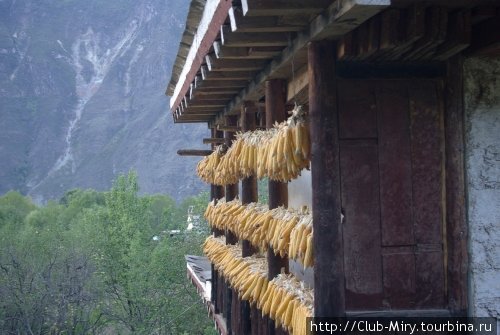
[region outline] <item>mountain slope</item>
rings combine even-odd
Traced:
[[[177,157],[175,152],[178,148],[200,146],[202,136],[209,134],[205,125],[174,126],[168,111],[168,100],[163,94],[177,49],[187,10],[188,0],[149,0],[145,1],[121,0],[98,1],[54,0],[2,0],[0,7],[0,194],[14,188],[28,194],[40,202],[59,197],[67,190],[75,187],[102,189],[108,189],[116,175],[134,168],[137,172],[143,193],[168,193],[178,199],[197,192],[204,187],[196,178],[193,171],[197,159]]]

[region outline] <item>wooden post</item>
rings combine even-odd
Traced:
[[[266,129],[272,128],[275,122],[281,122],[287,119],[285,106],[286,100],[286,81],[278,79],[274,79],[266,81],[265,90],[266,120]],[[269,198],[268,201],[269,209],[273,209],[282,206],[288,207],[288,190],[287,183],[269,180],[268,185]],[[271,280],[280,273],[282,268],[288,273],[288,257],[282,257],[275,254],[273,249],[269,246],[267,253],[268,267],[268,279]],[[267,332],[271,335],[280,332],[275,330],[275,322],[271,319],[269,319]]]
[[[252,329],[256,329],[258,325],[254,312],[252,315],[250,305],[248,301],[240,301],[241,309],[241,333],[245,335],[249,335],[252,333]],[[257,181],[255,175],[242,179],[242,204],[247,204],[258,201]],[[242,106],[241,115],[241,123],[243,132],[255,130],[256,126],[256,110],[253,104],[249,102],[245,102]],[[250,256],[258,250],[248,241],[243,239],[242,244],[242,256],[245,257]]]
[[[232,307],[233,297],[233,291],[230,287],[229,282],[225,281],[224,286],[224,312],[228,334],[231,334],[232,330],[232,322],[233,312],[234,307]],[[238,183],[225,186],[225,193],[226,201],[230,201],[234,199],[238,196]],[[225,143],[228,148],[232,145],[235,135],[234,131],[226,130],[224,134]],[[225,234],[226,240],[226,244],[236,244],[238,240],[237,236],[232,232],[226,229]],[[230,117],[226,117],[226,123],[229,127],[233,127],[237,126],[237,117],[233,116],[228,116]]]
[[[211,303],[213,303],[215,312],[216,314],[222,312],[222,302],[220,298],[221,287],[222,281],[221,277],[218,273],[213,264],[211,264],[212,278]],[[216,201],[224,196],[224,188],[220,186],[214,185],[212,183],[210,191],[211,200],[215,200]],[[211,129],[211,136],[214,138],[222,138],[223,136],[222,132],[218,131],[215,129]],[[212,228],[212,232],[215,237],[222,236],[223,232],[218,229]],[[212,144],[212,150],[215,149],[215,144]]]
[[[467,237],[468,233],[466,221],[465,202],[464,148],[463,101],[463,61],[460,55],[448,60],[447,76],[445,89],[446,99],[445,117],[446,175],[446,251],[448,266],[447,272],[448,305],[452,315],[465,316],[467,311],[467,278],[468,268]]]
[[[258,201],[257,181],[255,176],[252,176],[242,179],[242,195],[241,199],[243,205]],[[250,102],[244,102],[242,106],[241,117],[242,130],[245,132],[255,130],[256,126],[256,108],[254,104]],[[245,257],[252,255],[256,252],[256,248],[253,247],[249,241],[245,240],[242,243],[242,256]]]
[[[239,192],[238,187],[238,183],[234,184],[226,185],[225,188],[226,201],[230,201],[236,198]],[[224,135],[225,143],[228,148],[230,147],[235,137],[235,133],[232,131],[224,131]],[[228,230],[227,229],[225,233],[226,237],[226,244],[237,244],[238,240],[235,234]],[[228,126],[237,126],[237,116],[226,116],[226,122]]]
[[[271,129],[275,122],[281,122],[287,119],[285,108],[286,98],[286,84],[284,80],[274,79],[266,82],[265,90],[266,116],[266,128]],[[288,192],[287,183],[273,181],[269,180],[268,184],[269,200],[269,209],[273,209],[282,206],[288,207]],[[270,280],[280,273],[282,267],[288,268],[288,259],[275,255],[273,250],[269,247],[267,256],[268,260],[269,270],[268,276]]]
[[[345,290],[343,260],[343,247],[341,217],[341,207],[339,153],[338,120],[336,80],[335,43],[327,41],[311,42],[308,46],[309,104],[312,155],[311,162],[312,186],[312,197],[314,261],[314,280],[315,294],[314,301],[315,317],[341,317],[345,315]]]

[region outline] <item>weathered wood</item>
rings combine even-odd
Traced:
[[[214,51],[217,58],[222,59],[269,59],[274,57],[280,54],[282,47],[269,46],[265,47],[229,47],[224,45],[223,46],[221,42],[217,41],[214,44]]]
[[[308,87],[308,77],[307,66],[305,66],[300,69],[296,70],[296,72],[293,76],[292,80],[288,82],[287,89],[287,97],[285,101],[290,102],[307,93]]]
[[[228,15],[230,19],[230,26],[232,31],[245,32],[291,32],[303,30],[309,21],[309,15],[299,16],[294,16],[292,20],[286,20],[285,18],[277,16],[258,16],[260,17],[244,16],[243,13],[242,8],[233,6],[229,11]]]
[[[226,201],[230,201],[238,197],[239,187],[238,183],[234,184],[230,184],[225,186],[225,195]],[[224,135],[225,143],[228,148],[231,146],[233,141],[235,137],[235,132],[230,130],[225,130]],[[226,230],[225,234],[226,236],[226,244],[235,244],[239,241],[237,237],[231,230]],[[229,127],[236,127],[239,119],[235,116],[227,116],[226,119],[226,125]]]
[[[266,128],[271,129],[275,122],[281,122],[287,119],[286,110],[286,81],[278,79],[274,79],[266,82],[266,94],[265,98],[266,108]],[[282,206],[288,207],[288,188],[286,183],[269,180],[268,187],[269,196],[268,201],[269,209],[273,209]],[[288,258],[277,255],[269,248],[267,256],[268,262],[268,277],[272,279],[278,274],[283,266],[288,270]]]
[[[242,179],[242,196],[241,198],[242,204],[246,204],[258,201],[258,196],[257,181],[255,176],[252,176]],[[256,126],[256,121],[255,116],[256,108],[255,104],[250,102],[246,102],[242,105],[241,116],[241,124],[243,132],[255,130]],[[256,246],[252,246],[250,242],[245,239],[242,243],[242,256],[245,257],[254,254],[257,250]]]
[[[446,9],[438,7],[431,7],[426,9],[425,16],[426,23],[424,36],[413,45],[412,50],[403,56],[406,60],[425,59],[433,55],[436,48],[445,41],[448,22],[448,14]]]
[[[235,97],[232,100],[225,109],[225,113],[229,113],[238,108],[243,100],[248,100],[259,99],[262,94],[262,87],[269,77],[284,69],[290,69],[290,65],[292,58],[296,61],[301,58],[305,59],[307,53],[306,49],[308,43],[312,40],[320,40],[326,38],[331,38],[340,37],[352,30],[371,17],[390,5],[390,0],[376,0],[368,2],[360,0],[351,0],[340,3],[335,2],[330,5],[323,15],[318,16],[309,24],[308,28],[299,34],[291,43],[291,45],[284,49],[279,57],[277,57],[260,71],[251,83]],[[303,1],[297,1],[302,5]]]
[[[287,46],[288,42],[288,33],[270,32],[254,33],[232,32],[230,27],[226,26],[222,26],[220,34],[221,40],[222,45],[228,47],[257,47],[280,46]]]
[[[380,308],[382,304],[383,286],[381,247],[379,188],[379,179],[377,145],[360,142],[353,144],[340,141],[340,161],[342,200],[342,207],[344,211],[343,235],[345,286],[345,304],[347,309],[352,310]],[[319,270],[319,265],[315,264],[315,272]],[[313,218],[315,209],[313,207]]]
[[[467,307],[467,282],[468,265],[467,238],[468,232],[466,220],[464,163],[464,130],[463,81],[463,61],[460,56],[456,56],[447,62],[447,75],[445,89],[445,130],[446,162],[446,215],[447,281],[448,306],[453,315],[465,315]]]
[[[178,155],[183,156],[206,156],[210,155],[213,151],[211,150],[193,149],[179,149],[177,152]]]
[[[331,0],[317,0],[310,2],[304,3],[304,1],[298,0],[259,0],[253,1],[245,0],[241,0],[243,15],[248,16],[271,16],[290,15],[313,14],[317,14],[324,10],[327,6],[331,4]]]
[[[241,128],[237,126],[219,125],[217,125],[217,129],[223,131],[227,131],[236,132],[241,130]]]
[[[382,246],[414,245],[412,213],[412,201],[411,160],[410,125],[408,103],[408,91],[406,86],[397,81],[391,82],[385,81],[377,85],[377,95],[378,113],[377,117],[379,145],[380,194],[382,225]],[[398,275],[397,269],[391,274]],[[393,257],[387,261],[398,259]],[[392,270],[394,266],[390,265]]]
[[[244,79],[243,80],[223,79],[207,79],[199,82],[196,86],[197,90],[199,88],[209,88],[207,89],[216,88],[239,88],[247,86],[248,80]],[[196,100],[195,100],[189,105],[191,106]]]
[[[377,112],[375,94],[372,82],[364,80],[354,81],[347,80],[341,82],[338,87],[339,107],[339,138],[344,139],[377,138]]]
[[[213,9],[213,16],[208,27],[204,31],[203,36],[199,36],[200,39],[197,50],[194,50],[194,54],[184,66],[187,70],[182,73],[180,78],[184,82],[178,82],[173,94],[170,106],[173,111],[179,104],[182,98],[186,95],[190,88],[190,85],[193,81],[200,67],[204,61],[203,56],[206,55],[212,46],[212,44],[219,32],[219,27],[223,24],[227,17],[228,12],[232,5],[230,1],[222,1],[217,4],[216,8]]]
[[[211,73],[205,65],[202,69],[202,76],[203,80],[233,81],[238,80],[245,80],[247,81],[252,78],[253,71],[236,71],[220,72],[212,71]]]
[[[267,61],[262,59],[245,59],[241,60],[237,59],[226,59],[218,58],[214,55],[216,54],[213,54],[205,56],[206,63],[209,71],[248,71],[259,70],[264,67]]]
[[[345,306],[344,263],[341,217],[340,172],[337,109],[335,58],[335,45],[331,42],[314,42],[309,44],[308,50],[309,70],[309,108],[312,152],[311,165],[313,196],[312,205],[315,253],[314,257],[315,267],[314,280],[315,292],[314,303],[315,317],[330,317],[345,316]]]
[[[220,138],[203,138],[203,144],[220,144],[225,142],[225,140]]]
[[[197,99],[190,102],[189,103],[188,110],[194,110],[194,107],[217,107],[222,108],[225,106],[224,102],[223,102],[216,100],[201,100]]]
[[[226,320],[227,330],[228,328],[228,333],[231,334],[232,332],[232,308],[231,310],[233,295],[233,291],[230,286],[229,282],[225,281],[224,282],[224,304],[223,306],[224,316]]]
[[[435,58],[438,60],[445,60],[467,48],[471,42],[471,20],[470,11],[461,11],[459,12],[451,13],[449,17],[448,28],[448,37],[445,43],[438,48]]]
[[[443,220],[444,168],[444,146],[442,126],[442,120],[443,112],[439,101],[437,83],[430,81],[416,81],[409,86],[411,139],[412,189],[413,215],[416,244],[437,244],[442,243]]]

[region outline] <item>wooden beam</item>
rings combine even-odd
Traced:
[[[223,131],[229,131],[236,132],[241,130],[241,128],[237,126],[231,126],[225,125],[227,126],[221,125],[217,125],[217,129]]]
[[[225,140],[221,138],[203,138],[203,144],[221,144],[225,142]]]
[[[385,8],[390,5],[390,0],[371,0],[368,2],[364,0],[347,0],[349,1],[335,2],[329,6],[325,13],[315,18],[309,25],[308,29],[302,32],[292,41],[291,45],[285,48],[279,57],[277,57],[258,73],[252,82],[234,98],[232,100],[225,109],[225,113],[230,113],[239,106],[243,100],[258,100],[262,95],[262,87],[267,79],[278,72],[286,69],[290,69],[290,65],[292,58],[296,61],[301,57],[306,57],[306,45],[312,40],[319,40],[327,38],[337,38],[342,36],[356,27]]]
[[[309,45],[308,51],[309,69],[309,108],[311,135],[311,149],[312,198],[314,261],[315,265],[314,280],[315,293],[314,302],[315,317],[341,317],[345,315],[345,298],[344,265],[341,214],[340,171],[337,99],[336,95],[335,46],[333,42],[314,42]]]
[[[288,84],[287,92],[287,96],[286,101],[289,103],[294,101],[294,97],[298,97],[303,95],[307,93],[309,80],[308,75],[308,69],[306,65],[296,72],[292,79]]]
[[[193,149],[179,149],[177,152],[178,155],[183,156],[206,156],[210,155],[213,151],[211,150]]]
[[[243,80],[248,81],[253,77],[254,71],[231,71],[225,72],[209,71],[206,66],[202,66],[201,71],[203,80],[228,80],[226,81]]]
[[[254,71],[259,70],[268,62],[264,60],[258,60],[246,59],[242,60],[232,59],[217,59],[214,54],[212,54],[205,57],[207,65],[209,71]]]
[[[182,97],[186,95],[195,76],[203,62],[204,61],[203,56],[207,54],[219,32],[219,27],[224,24],[228,14],[228,12],[232,5],[232,1],[219,1],[215,7],[210,9],[212,15],[209,23],[199,28],[201,36],[198,36],[197,43],[193,44],[189,52],[189,58],[184,65],[180,78],[184,80],[183,82],[179,81],[177,83],[172,96],[170,107],[172,111],[178,106]]]
[[[436,57],[435,58],[439,60],[445,60],[457,54],[468,47],[471,42],[471,18],[470,11],[462,11],[458,12],[450,13],[448,25],[448,37],[445,43],[438,48]]]
[[[294,19],[287,19],[287,17],[279,16],[262,16],[256,17],[248,16],[244,16],[242,8],[233,6],[229,11],[228,15],[230,19],[230,26],[232,31],[251,33],[274,32],[297,32],[303,30],[309,22],[309,15],[302,15],[304,16],[297,15],[292,18]]]
[[[221,40],[222,45],[228,47],[256,47],[279,46],[287,46],[289,37],[288,33],[279,33],[274,32],[258,33],[248,33],[232,32],[228,26],[221,26],[221,30],[220,34]]]
[[[279,55],[283,48],[274,46],[260,47],[231,47],[225,46],[219,41],[215,41],[213,45],[214,50],[216,58],[229,59],[267,59],[275,57],[277,55]]]
[[[492,18],[477,25],[473,27],[472,33],[472,37],[471,46],[467,51],[467,55],[480,56],[496,56],[500,55],[500,14],[499,16]]]
[[[330,0],[317,0],[305,2],[302,0],[241,0],[243,15],[248,16],[271,16],[290,15],[313,14],[317,14],[321,12],[333,2]]]
[[[222,102],[219,100],[191,100],[189,103],[188,108],[199,107],[219,107],[223,108],[225,106],[224,102]]]
[[[239,88],[244,87],[248,84],[248,80],[241,80],[221,79],[208,79],[204,80],[200,80],[198,84],[197,82],[196,89],[201,88]]]

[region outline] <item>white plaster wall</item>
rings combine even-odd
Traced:
[[[469,235],[469,313],[473,316],[488,316],[500,318],[500,59],[470,58],[464,64],[465,139],[466,148],[465,157]]]
[[[302,170],[301,175],[297,179],[291,180],[288,184],[288,207],[292,208],[299,209],[303,206],[307,206],[310,210],[312,207],[312,181],[311,172],[308,170]]]

